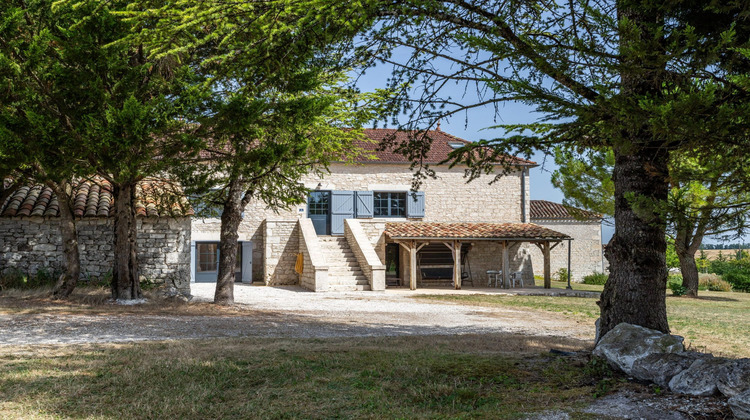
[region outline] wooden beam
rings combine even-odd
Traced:
[[[551,273],[550,250],[551,250],[549,242],[544,242],[543,250],[544,264],[544,289],[551,289]]]
[[[508,285],[510,285],[509,280],[509,265],[508,246],[507,241],[502,241],[502,280],[504,289]]]
[[[417,250],[418,252],[416,241],[412,240],[410,245],[410,290],[416,290],[417,286]]]
[[[453,276],[455,289],[460,290],[461,288],[461,243],[455,240],[452,248],[454,257],[454,265]]]
[[[429,242],[426,242],[418,246],[417,247],[417,252],[419,251],[424,247],[430,244]]]
[[[560,241],[558,242],[557,242],[553,245],[550,247],[550,251],[552,250],[561,243],[563,242]]]

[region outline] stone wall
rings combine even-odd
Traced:
[[[167,218],[137,218],[138,238],[138,256],[142,278],[159,283],[167,282],[183,292],[189,293],[190,285],[190,245],[191,237],[190,220],[186,218],[175,219]],[[25,217],[23,218],[0,218],[0,271],[15,269],[33,275],[42,268],[53,272],[62,270],[63,250],[59,229],[59,218]],[[113,219],[97,218],[86,218],[77,221],[81,262],[81,280],[87,280],[111,275],[114,258],[113,249]]]
[[[535,224],[566,234],[574,238],[571,244],[571,281],[581,282],[584,276],[597,272],[603,272],[603,259],[601,243],[601,223],[597,221],[553,221],[533,220]],[[561,268],[567,268],[568,248],[568,241],[563,241],[551,251],[551,269],[552,275]],[[534,274],[539,276],[543,275],[544,265],[542,252],[535,246],[530,246],[531,256]]]
[[[485,241],[475,241],[466,256],[465,269],[469,272],[474,287],[484,287],[488,285],[489,278],[487,272],[489,270],[497,271],[502,269],[502,246],[499,242]],[[527,243],[509,242],[508,244],[509,274],[520,271],[524,282],[524,286],[534,286],[531,258]],[[468,245],[463,243],[462,248]]]
[[[298,276],[294,270],[297,256],[300,248],[299,243],[299,229],[297,220],[280,220],[269,219],[264,222],[264,239],[265,271],[263,279],[266,285],[287,285],[298,284],[299,280]]]

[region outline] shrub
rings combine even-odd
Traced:
[[[699,273],[699,290],[720,291],[725,291],[727,292],[732,290],[732,287],[730,283],[722,279],[720,275],[714,274],[707,274]]]
[[[568,280],[568,270],[565,268],[559,268],[552,277],[552,281],[567,282]]]
[[[583,283],[593,285],[604,285],[608,279],[608,274],[596,272],[592,273],[583,277]]]
[[[11,268],[0,274],[0,290],[11,289],[27,290],[45,287],[54,285],[59,274],[57,271],[41,268],[32,276],[16,268]]]
[[[734,270],[726,273],[722,276],[724,280],[732,285],[732,289],[736,291],[750,292],[750,274],[743,272],[739,270]]]
[[[667,286],[672,292],[674,296],[682,296],[686,294],[687,290],[683,285],[683,281],[682,276],[678,275],[670,275],[668,278],[668,282]]]

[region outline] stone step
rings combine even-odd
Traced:
[[[367,291],[371,290],[369,285],[344,285],[340,286],[336,285],[338,286],[329,286],[329,291],[337,292],[350,291]]]
[[[329,281],[329,286],[338,286],[357,285],[369,285],[369,282],[366,280],[353,280],[351,281],[330,282]]]

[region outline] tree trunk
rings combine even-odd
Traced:
[[[678,252],[677,253],[679,260],[683,281],[683,285],[686,289],[686,296],[691,297],[698,297],[699,277],[697,266],[694,255],[687,252]]]
[[[67,190],[70,184],[66,182],[54,186],[53,190],[57,196],[60,214],[60,231],[63,245],[64,261],[63,268],[64,272],[60,277],[53,290],[52,294],[54,298],[66,298],[72,293],[76,286],[80,275],[80,257],[75,219],[71,207],[71,200]]]
[[[666,311],[666,285],[667,281],[665,228],[666,220],[659,208],[667,201],[669,188],[668,179],[669,152],[665,144],[651,132],[647,114],[641,113],[638,98],[657,98],[662,94],[665,63],[661,59],[664,49],[664,40],[658,34],[664,24],[663,17],[651,12],[640,1],[618,0],[617,5],[618,21],[627,20],[638,29],[623,32],[619,41],[623,70],[621,74],[621,100],[632,104],[632,115],[614,117],[621,126],[620,139],[614,139],[615,166],[613,172],[615,191],[615,233],[606,250],[606,256],[610,263],[610,275],[598,302],[601,312],[597,334],[599,339],[620,323],[625,322],[669,333]]]
[[[665,225],[664,217],[653,207],[667,199],[668,187],[665,179],[667,172],[667,152],[643,148],[636,153],[628,154],[615,150],[616,161],[613,176],[615,184],[615,233],[606,250],[606,255],[610,263],[610,275],[602,293],[600,303],[601,313],[599,338],[620,323],[625,322],[669,333],[666,312],[666,285],[667,281]]]
[[[139,280],[139,269],[137,259],[137,230],[135,210],[135,183],[125,183],[118,185],[114,185],[115,207],[114,234],[114,263],[112,283],[112,297],[117,300],[127,300],[138,299],[142,297]]]
[[[695,258],[695,254],[700,246],[703,236],[702,232],[697,232],[691,237],[686,231],[677,233],[675,243],[675,250],[679,260],[681,272],[683,280],[683,285],[686,289],[686,296],[691,297],[698,297],[699,275]]]
[[[229,191],[224,206],[221,217],[221,226],[219,250],[219,265],[217,282],[214,300],[214,304],[225,305],[232,305],[234,302],[233,290],[235,281],[235,268],[237,263],[238,243],[239,236],[238,229],[241,222],[241,214],[243,210],[242,197],[243,193],[240,180],[232,179],[229,184]]]

